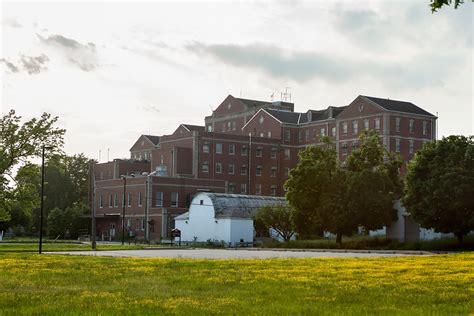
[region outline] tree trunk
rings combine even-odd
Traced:
[[[337,233],[336,236],[336,243],[340,245],[342,244],[342,233]]]
[[[463,243],[463,235],[465,234],[459,233],[457,234],[455,234],[458,240],[458,243],[461,244]]]

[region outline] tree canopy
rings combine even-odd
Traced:
[[[266,206],[260,209],[256,215],[254,220],[259,223],[268,230],[273,229],[278,235],[282,237],[284,241],[289,241],[295,233],[292,222],[290,217],[291,211],[290,206],[280,205],[274,206]]]
[[[453,2],[453,0],[431,0],[430,6],[433,13],[437,11],[444,6],[450,6]],[[460,5],[464,3],[464,0],[454,0],[454,8],[457,9]]]
[[[380,142],[380,136],[374,131],[364,131],[359,138],[360,147],[354,148],[344,164],[340,163],[337,152],[327,139],[322,147],[309,146],[300,153],[300,160],[296,167],[290,172],[290,176],[286,183],[287,192],[286,196],[289,202],[294,208],[292,218],[296,229],[299,235],[306,236],[314,235],[322,230],[336,234],[336,239],[339,244],[343,235],[350,235],[357,231],[361,226],[368,230],[378,229],[388,224],[394,219],[393,202],[400,197],[402,187],[398,172],[401,162],[398,157],[389,153]]]
[[[456,136],[450,136],[432,143],[425,144],[423,148],[416,153],[415,157],[408,166],[403,204],[412,215],[416,221],[426,228],[433,228],[436,232],[454,233],[461,243],[465,234],[474,229],[474,137]]]

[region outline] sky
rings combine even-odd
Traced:
[[[1,2],[1,107],[2,115],[13,109],[26,120],[46,112],[59,117],[58,125],[66,130],[64,151],[68,154],[84,153],[89,157],[106,161],[108,151],[110,159],[128,157],[130,148],[141,134],[163,135],[172,133],[181,123],[204,125],[204,116],[208,115],[230,94],[236,97],[270,101],[272,92],[277,97],[288,87],[297,111],[347,105],[359,95],[366,95],[412,102],[439,117],[439,137],[454,134],[472,135],[474,122],[473,103],[473,27],[474,5],[468,2],[456,10],[449,6],[432,15],[429,0],[359,1],[298,1],[230,1],[206,2],[196,1],[150,2]]]

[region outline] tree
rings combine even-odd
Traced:
[[[381,228],[393,221],[395,213],[393,209],[394,200],[400,197],[402,190],[402,186],[398,172],[401,162],[398,157],[389,153],[380,142],[380,137],[376,131],[364,131],[360,136],[360,147],[353,150],[344,165],[340,164],[336,151],[326,138],[325,145],[321,147],[310,146],[300,153],[300,160],[296,167],[290,172],[290,176],[286,184],[288,202],[294,207],[293,220],[298,234],[309,235],[317,228],[336,234],[336,242],[341,244],[343,235],[350,235],[357,231],[362,225],[367,231]]]
[[[432,11],[432,12],[436,12],[436,11],[444,6],[449,6],[451,5],[453,1],[451,0],[431,0],[430,6]],[[454,8],[457,9],[460,5],[464,3],[464,0],[454,0]]]
[[[85,220],[84,215],[87,213],[88,209],[84,204],[80,203],[75,203],[63,210],[57,207],[53,208],[49,213],[47,218],[48,230],[48,236],[51,238],[55,238],[59,237],[64,239],[68,238],[74,239],[78,237],[81,229],[85,227]]]
[[[57,151],[62,147],[65,130],[55,126],[58,118],[45,113],[38,119],[34,118],[20,125],[21,116],[17,116],[14,109],[0,119],[0,202],[0,221],[6,221],[11,219],[8,208],[14,202],[15,194],[10,186],[10,181],[16,181],[12,172],[20,163],[27,164],[30,158],[41,157],[42,145],[52,147]]]
[[[296,231],[303,237],[312,235],[322,230],[333,232],[337,235],[337,243],[341,242],[343,234],[352,234],[357,228],[357,223],[353,221],[354,215],[351,210],[345,207],[345,193],[344,186],[346,174],[340,167],[336,151],[326,138],[326,145],[322,147],[309,146],[300,153],[300,160],[296,167],[290,172],[289,178],[285,184],[287,191],[286,197],[290,204],[295,209],[292,213],[292,218]]]
[[[393,204],[395,200],[401,197],[403,189],[402,183],[398,171],[402,164],[401,160],[397,155],[388,152],[381,142],[379,134],[375,131],[363,131],[359,137],[360,147],[352,151],[347,160],[347,169],[346,190],[347,208],[351,209],[355,213],[360,225],[364,227],[366,231],[379,229],[390,224],[395,218],[396,212],[393,208]]]
[[[21,116],[17,116],[14,110],[10,110],[8,114],[2,117],[0,121],[0,171],[2,175],[9,175],[13,167],[21,162],[27,163],[29,159],[35,157],[41,157],[42,146],[52,147],[57,150],[61,148],[63,144],[63,138],[65,130],[54,126],[59,117],[52,118],[50,114],[44,113],[39,119],[34,118],[24,123],[20,126]]]
[[[290,216],[291,212],[291,208],[287,206],[283,205],[277,205],[273,206],[266,206],[260,209],[255,216],[254,220],[261,223],[267,230],[272,229],[278,233],[278,235],[282,237],[285,242],[290,240],[295,233],[291,220]]]
[[[431,228],[438,232],[454,233],[460,244],[463,240],[463,236],[474,229],[474,137],[456,136],[450,136],[438,141],[426,144],[416,153],[415,157],[408,166],[403,204],[412,215],[416,221],[426,228]]]

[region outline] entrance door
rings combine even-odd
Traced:
[[[115,223],[111,223],[113,224],[110,224],[109,232],[109,236],[112,238],[115,238]]]

